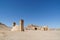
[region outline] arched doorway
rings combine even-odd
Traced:
[[[37,28],[34,29],[37,30]]]

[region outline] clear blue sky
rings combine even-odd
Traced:
[[[12,26],[12,23],[15,22],[18,24],[19,24],[20,19],[24,19],[25,23],[25,27],[26,26],[29,24],[35,24],[41,26],[48,25],[49,27],[56,28],[60,28],[60,0],[0,0],[0,22],[1,22],[9,26]]]

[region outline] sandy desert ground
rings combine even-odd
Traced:
[[[3,31],[5,32],[1,31],[0,32],[0,40],[60,40],[60,31],[42,31],[38,30],[34,31],[30,30],[30,31],[18,32],[20,31],[16,32],[6,31],[7,32]]]

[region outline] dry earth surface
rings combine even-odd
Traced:
[[[28,29],[27,31],[21,32],[17,31],[19,32],[14,32],[8,31],[4,32],[6,31],[0,31],[0,40],[60,40],[60,31],[42,31],[38,30],[34,31],[30,30],[30,32]]]

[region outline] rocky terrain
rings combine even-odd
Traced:
[[[0,23],[0,31],[6,31],[10,30],[10,28],[4,24],[2,23]]]
[[[0,32],[0,40],[60,40],[60,31],[46,31],[34,30],[36,31],[31,30],[27,30],[23,32],[17,31],[13,31],[15,32],[10,31],[2,32],[4,31]]]

